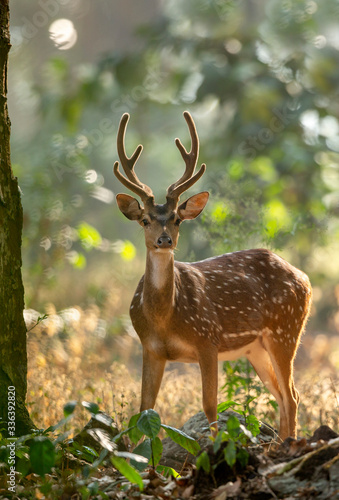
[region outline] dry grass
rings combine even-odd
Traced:
[[[31,330],[28,335],[28,404],[32,418],[38,427],[46,428],[63,418],[63,405],[71,400],[96,402],[103,411],[114,417],[120,426],[124,425],[133,414],[138,412],[140,390],[141,352],[139,341],[134,337],[128,319],[124,320],[125,332],[122,336],[109,334],[110,328],[100,318],[100,310],[94,306],[84,311],[77,307],[68,309],[59,314],[49,305],[49,318]],[[339,381],[337,375],[339,364],[339,336],[329,338],[324,335],[306,335],[297,361],[295,377],[297,386],[301,395],[301,403],[299,413],[299,432],[303,434],[310,433],[321,424],[327,424],[338,430],[339,406]],[[166,370],[156,407],[164,423],[179,427],[191,416],[201,409],[201,388],[200,375],[197,365],[172,365]],[[266,406],[267,397],[263,394],[257,405],[257,411],[270,417],[277,424],[277,415]],[[75,430],[82,428],[89,419],[89,414],[79,405],[74,422]],[[37,314],[33,311],[26,311],[26,320],[29,328],[36,322]],[[220,386],[225,382],[220,370]],[[219,400],[225,399],[220,391]]]

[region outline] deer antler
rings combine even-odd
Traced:
[[[134,170],[134,166],[142,152],[143,146],[139,145],[134,152],[131,157],[128,157],[125,150],[125,135],[128,121],[130,117],[128,113],[125,113],[122,117],[120,121],[117,138],[117,148],[120,161],[127,178],[119,171],[119,162],[116,161],[113,168],[115,175],[122,184],[140,197],[144,203],[149,202],[153,202],[154,198],[152,190],[146,185],[139,180]]]
[[[185,171],[181,178],[170,186],[167,190],[166,198],[168,203],[173,203],[176,205],[179,199],[180,195],[200,179],[200,178],[204,173],[206,169],[206,165],[203,163],[200,169],[194,176],[194,171],[197,163],[199,151],[199,139],[193,119],[189,112],[185,111],[184,116],[188,126],[191,138],[191,149],[189,154],[178,137],[175,142],[185,162],[186,166]]]

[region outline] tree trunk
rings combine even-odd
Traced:
[[[7,74],[8,54],[10,47],[9,24],[9,0],[1,0],[0,7],[0,432],[4,435],[9,435],[18,436],[28,432],[35,427],[30,419],[25,403],[27,388],[27,369],[26,328],[23,316],[24,302],[24,292],[21,273],[21,239],[23,218],[20,194],[17,179],[13,176],[10,159],[10,124],[7,105]],[[8,417],[8,403],[11,399],[8,395],[8,388],[14,388],[11,393],[15,392],[15,429],[12,423],[8,426],[8,420],[12,421],[12,414]]]

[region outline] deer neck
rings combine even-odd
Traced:
[[[147,254],[145,275],[144,279],[143,300],[143,306],[145,313],[149,316],[165,319],[172,313],[175,294],[174,265],[174,255],[172,250],[148,250]]]

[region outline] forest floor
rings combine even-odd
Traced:
[[[292,499],[327,498],[339,499],[338,469],[339,444],[335,433],[323,427],[315,433],[319,426],[328,426],[332,429],[339,429],[339,405],[338,400],[339,336],[330,337],[320,333],[314,335],[305,335],[296,360],[295,369],[296,385],[300,393],[298,441],[291,440],[279,445],[275,442],[252,450],[248,466],[244,469],[223,470],[206,476],[193,465],[186,464],[179,478],[166,479],[152,470],[143,473],[144,491],[124,480],[111,466],[99,469],[91,478],[109,498],[124,499],[187,498],[223,500],[227,498],[249,498],[255,500],[278,498]],[[98,404],[101,410],[112,416],[120,429],[126,428],[129,418],[138,412],[140,388],[141,352],[139,341],[135,338],[126,317],[123,335],[108,335],[101,322],[99,309],[93,306],[85,310],[75,307],[58,314],[51,307],[49,318],[28,332],[28,405],[31,416],[37,427],[45,429],[63,419],[63,406],[70,401],[88,401]],[[162,422],[178,428],[201,409],[201,386],[199,370],[196,366],[172,364],[166,370],[156,406]],[[38,487],[41,478],[32,473],[22,482],[16,496],[0,496],[0,498],[47,498],[76,499],[85,498],[79,494],[77,472],[71,472],[61,496],[60,488],[64,472],[50,477],[58,496],[44,495]],[[260,382],[255,377],[247,387],[235,385],[232,389],[236,399],[240,401],[251,395],[255,397],[252,410],[258,418],[277,428],[277,412],[271,404],[269,395],[260,389]],[[88,421],[88,412],[78,404],[72,424],[74,434],[80,431]],[[219,401],[226,401],[225,374],[219,371]],[[31,325],[36,321],[35,313],[29,311]],[[35,491],[34,496],[24,496],[27,489]],[[95,494],[86,498],[102,498]]]
[[[121,499],[130,499],[134,498],[147,499],[188,499],[203,500],[207,499],[224,500],[228,498],[252,500],[294,499],[305,500],[316,498],[320,500],[339,499],[339,436],[327,426],[321,426],[308,441],[304,438],[298,440],[288,439],[279,446],[273,445],[258,446],[249,449],[249,462],[244,468],[237,462],[233,467],[229,467],[224,460],[220,460],[224,450],[220,449],[218,453],[214,454],[211,445],[208,451],[212,471],[206,472],[187,463],[179,478],[165,479],[151,469],[144,477],[144,490],[141,494],[136,486],[125,484],[125,490],[111,490],[110,498]]]
[[[327,426],[320,426],[310,439],[301,438],[297,440],[289,438],[281,444],[263,442],[248,448],[249,458],[247,465],[241,465],[238,461],[230,468],[223,458],[226,444],[217,453],[213,453],[212,444],[207,448],[211,469],[208,473],[186,460],[178,477],[165,477],[151,468],[142,473],[142,491],[138,485],[130,482],[110,465],[102,465],[86,479],[83,474],[84,461],[80,461],[68,459],[63,468],[54,468],[50,474],[45,474],[44,479],[33,473],[19,479],[15,495],[9,494],[2,495],[3,489],[0,482],[0,500],[14,499],[29,500],[36,499],[45,500],[103,500],[107,499],[124,500],[163,500],[167,499],[224,500],[231,498],[235,500],[256,500],[291,499],[308,500],[315,497],[320,500],[339,499],[339,436]]]

